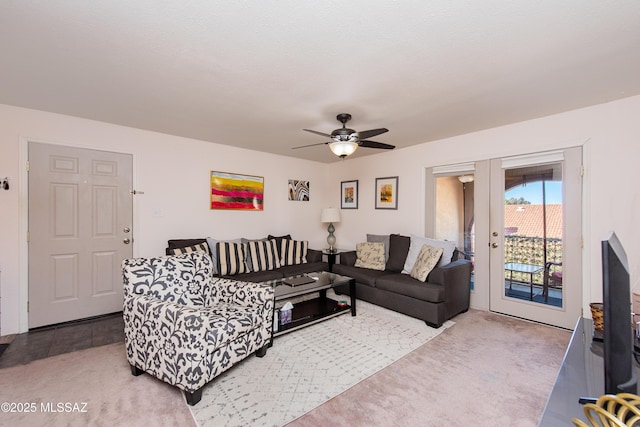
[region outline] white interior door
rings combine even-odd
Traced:
[[[29,327],[31,328],[115,312],[122,310],[123,294],[120,266],[122,260],[132,256],[132,195],[132,155],[29,142]]]
[[[491,160],[490,173],[490,234],[489,238],[490,310],[557,326],[572,329],[580,315],[582,290],[581,243],[581,207],[582,201],[581,148],[572,148],[553,152]],[[545,278],[546,265],[554,273],[552,282]]]

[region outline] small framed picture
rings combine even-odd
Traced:
[[[390,177],[376,178],[376,190],[375,209],[398,209],[398,176],[394,177]]]
[[[341,209],[358,209],[358,180],[351,181],[345,181],[341,182]]]

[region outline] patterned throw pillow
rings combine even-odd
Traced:
[[[413,266],[411,271],[410,276],[420,281],[425,282],[428,275],[436,265],[440,259],[443,253],[443,248],[435,248],[426,244],[423,245]]]
[[[218,268],[219,274],[223,276],[239,274],[249,272],[246,263],[246,244],[227,242],[218,242],[216,245],[218,257]]]
[[[207,243],[201,243],[196,245],[186,247],[169,249],[170,255],[178,255],[190,253],[195,252],[204,252],[209,255],[209,248]]]
[[[390,240],[390,235],[381,235],[367,234],[367,242],[380,242],[384,244],[385,254],[385,262],[387,262],[389,258]]]
[[[385,250],[384,243],[380,242],[368,242],[366,243],[358,243],[356,246],[356,250],[357,258],[354,265],[358,267],[376,270],[385,270]]]
[[[444,266],[450,263],[456,247],[455,242],[449,241],[439,240],[418,236],[412,234],[410,238],[410,247],[401,273],[409,274],[411,273],[413,266],[422,247],[424,244],[437,248],[443,248],[443,254],[439,261],[437,266],[440,267]]]
[[[308,249],[308,241],[300,241],[284,239],[281,242],[281,247],[280,251],[281,257],[281,265],[283,266],[300,264],[307,263],[307,259],[306,257]]]
[[[276,242],[275,240],[265,240],[261,241],[248,241],[248,259],[251,263],[251,267],[252,271],[260,271],[271,270],[282,267],[278,258]]]

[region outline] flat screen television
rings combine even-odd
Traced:
[[[637,381],[633,359],[634,343],[631,312],[630,279],[627,257],[623,247],[615,233],[611,232],[602,243],[603,306],[604,322],[604,362],[605,394],[630,393],[637,394]]]

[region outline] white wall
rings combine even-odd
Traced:
[[[420,234],[424,232],[424,168],[580,145],[584,145],[586,159],[584,225],[584,305],[588,314],[587,302],[601,299],[600,241],[609,230],[615,230],[625,247],[629,258],[633,286],[640,289],[640,230],[635,219],[640,215],[640,193],[635,178],[640,150],[640,95],[610,103],[416,146],[338,162],[328,165],[278,156],[70,117],[0,105],[0,175],[13,177],[11,191],[0,191],[0,249],[2,334],[18,332],[22,303],[26,305],[25,284],[20,282],[26,263],[20,230],[26,192],[21,179],[21,160],[25,160],[25,141],[30,140],[133,153],[136,189],[146,193],[135,198],[135,254],[140,256],[161,254],[167,239],[208,235],[221,238],[252,237],[290,232],[295,238],[308,239],[312,248],[325,246],[326,230],[317,220],[322,206],[339,206],[341,181],[359,179],[359,210],[342,210],[342,220],[336,227],[337,248],[349,248],[366,239],[366,233],[383,234],[387,233]],[[265,176],[265,212],[209,211],[208,206],[208,174],[211,169]],[[399,176],[398,210],[374,210],[375,177]],[[289,178],[311,180],[311,203],[287,202],[286,184]],[[476,283],[476,293],[488,292],[482,283]],[[471,301],[489,301],[480,295],[475,295]],[[163,210],[163,217],[152,216],[155,209]]]
[[[135,196],[133,230],[135,256],[163,255],[167,240],[173,238],[215,237],[220,239],[244,237],[253,238],[290,233],[294,238],[308,240],[312,248],[325,247],[326,229],[319,221],[321,208],[326,206],[324,188],[327,184],[326,164],[263,153],[61,115],[0,105],[0,175],[12,177],[10,191],[0,190],[0,270],[2,274],[0,334],[5,335],[25,330],[27,293],[26,278],[26,230],[26,174],[23,169],[26,158],[27,141],[47,142],[72,146],[129,153],[133,154],[135,189],[145,194]],[[224,211],[209,209],[209,172],[215,170],[263,176],[265,181],[265,203],[263,212]],[[288,201],[287,183],[289,179],[310,180],[310,202]],[[153,214],[159,211],[163,214],[159,217]]]
[[[584,280],[583,305],[588,315],[588,302],[601,300],[600,240],[611,230],[616,231],[628,254],[631,273],[631,286],[640,289],[640,228],[638,224],[640,216],[640,190],[635,176],[640,158],[640,97],[636,96],[618,101],[529,121],[483,131],[330,165],[331,175],[336,181],[359,179],[360,192],[359,209],[355,211],[343,211],[343,220],[336,234],[341,241],[340,247],[352,246],[366,238],[366,233],[418,233],[424,230],[424,206],[423,175],[425,167],[471,162],[486,159],[583,145],[586,159],[584,206]],[[399,207],[397,211],[374,211],[374,182],[376,177],[399,175]],[[485,301],[475,306],[486,308],[487,296],[474,295],[471,301]],[[476,293],[488,292],[487,284],[476,283]],[[337,200],[339,187],[335,186],[330,188]],[[393,140],[393,129],[388,136]]]

